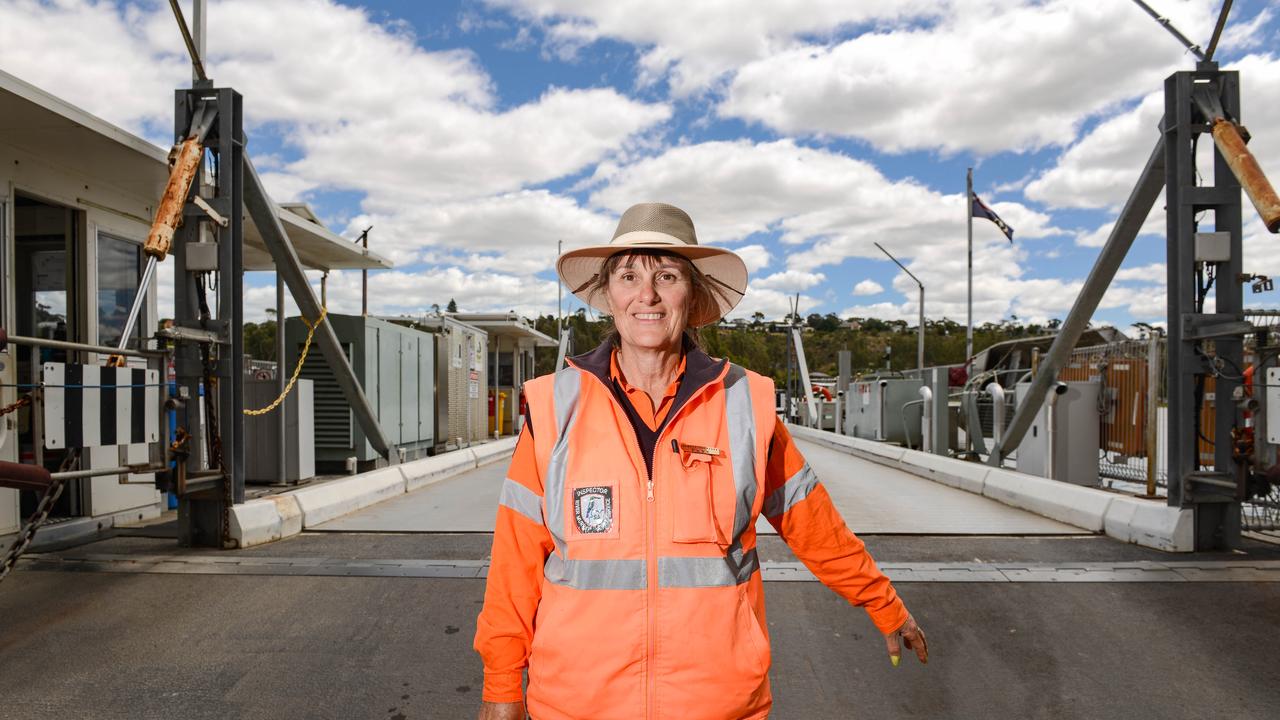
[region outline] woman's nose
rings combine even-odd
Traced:
[[[640,299],[645,302],[655,302],[659,296],[656,287],[656,282],[654,278],[650,278],[642,282],[640,290]]]

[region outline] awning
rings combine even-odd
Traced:
[[[557,341],[536,329],[515,313],[451,313],[450,317],[467,324],[485,330],[491,338],[515,338],[521,347],[558,347]]]
[[[279,208],[278,215],[304,267],[323,270],[338,269],[389,269],[393,267],[390,261],[330,231],[316,220],[306,219],[290,208],[305,208],[308,215],[314,216],[306,206],[288,204]],[[246,270],[274,270],[274,263],[256,226],[246,214],[244,228],[244,241],[243,262]]]
[[[73,201],[81,207],[95,207],[149,225],[154,207],[162,195],[168,176],[167,151],[5,72],[0,69],[0,142],[89,184],[108,187],[140,202],[146,213],[109,207],[77,196]],[[314,269],[390,269],[392,262],[287,209],[279,208],[278,213],[303,266]],[[257,228],[246,215],[244,227],[244,270],[274,270],[274,265]],[[49,198],[71,203],[71,197]],[[75,191],[68,182],[68,196]]]

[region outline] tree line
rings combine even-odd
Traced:
[[[724,324],[703,328],[699,333],[703,348],[714,357],[723,357],[781,382],[785,379],[790,348],[789,323],[802,326],[804,350],[810,371],[836,375],[838,371],[838,352],[850,350],[854,373],[876,369],[904,370],[916,368],[917,359],[917,326],[904,321],[869,318],[840,319],[834,314],[812,314],[802,319],[787,317],[783,321],[769,322],[759,312],[748,322],[737,324]],[[966,330],[964,325],[949,319],[925,321],[925,366],[960,364],[965,361]],[[1044,324],[1022,324],[1013,317],[998,323],[988,322],[974,328],[974,353],[1005,340],[1053,334],[1062,323],[1056,319]],[[585,352],[597,346],[612,327],[607,320],[592,320],[582,311],[563,317],[564,324],[572,330],[573,344],[571,354]],[[557,348],[539,348],[536,357],[536,371],[539,375],[551,372],[555,366]],[[559,334],[556,316],[542,315],[534,321],[537,330],[554,338]]]
[[[712,356],[725,358],[782,382],[786,376],[790,340],[787,328],[796,321],[802,327],[804,347],[810,371],[835,375],[838,371],[838,352],[850,350],[854,373],[876,369],[904,370],[916,368],[917,327],[904,321],[869,318],[840,319],[833,314],[811,314],[802,319],[789,317],[779,321],[766,321],[760,313],[742,324],[726,324],[704,328],[700,332],[702,347]],[[959,364],[965,361],[965,326],[950,319],[925,320],[925,366]],[[1052,334],[1062,324],[1055,319],[1045,324],[1021,324],[1015,316],[998,323],[987,322],[974,328],[974,352],[1006,340]],[[593,320],[582,310],[563,317],[564,324],[572,330],[573,344],[571,354],[586,352],[600,344],[612,326],[607,320]],[[261,323],[244,323],[244,350],[252,358],[275,361],[276,320],[269,319]],[[557,358],[557,348],[538,348],[535,358],[536,375],[552,372]],[[537,330],[553,338],[559,336],[556,316],[543,314],[532,322]]]

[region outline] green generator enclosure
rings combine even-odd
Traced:
[[[432,334],[394,324],[377,318],[328,313],[327,317],[377,418],[388,443],[397,448],[405,460],[425,457],[434,444],[435,372],[436,339]],[[355,458],[359,470],[365,470],[377,465],[380,458],[357,421],[324,356],[314,341],[299,376],[314,382],[315,469],[321,473],[344,472],[348,458]],[[285,321],[286,372],[295,367],[309,330],[296,316]]]

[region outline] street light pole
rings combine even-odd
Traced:
[[[917,361],[918,370],[923,374],[924,363],[925,319],[924,313],[925,291],[923,283],[890,253],[877,242],[875,245],[910,277],[916,282],[919,288],[918,319],[918,338]]]
[[[967,324],[965,354],[966,368],[969,361],[973,356],[973,222],[973,205],[972,168],[967,169],[965,206],[967,219],[968,257],[967,271],[968,273]]]
[[[563,335],[562,306],[563,282],[558,280],[557,287],[558,291],[557,306],[557,340],[561,339]],[[562,253],[563,240],[557,240],[557,259]]]
[[[362,317],[368,317],[368,268],[362,269]],[[355,242],[362,243],[367,256],[368,244],[368,235],[373,226],[368,226],[360,235]]]

